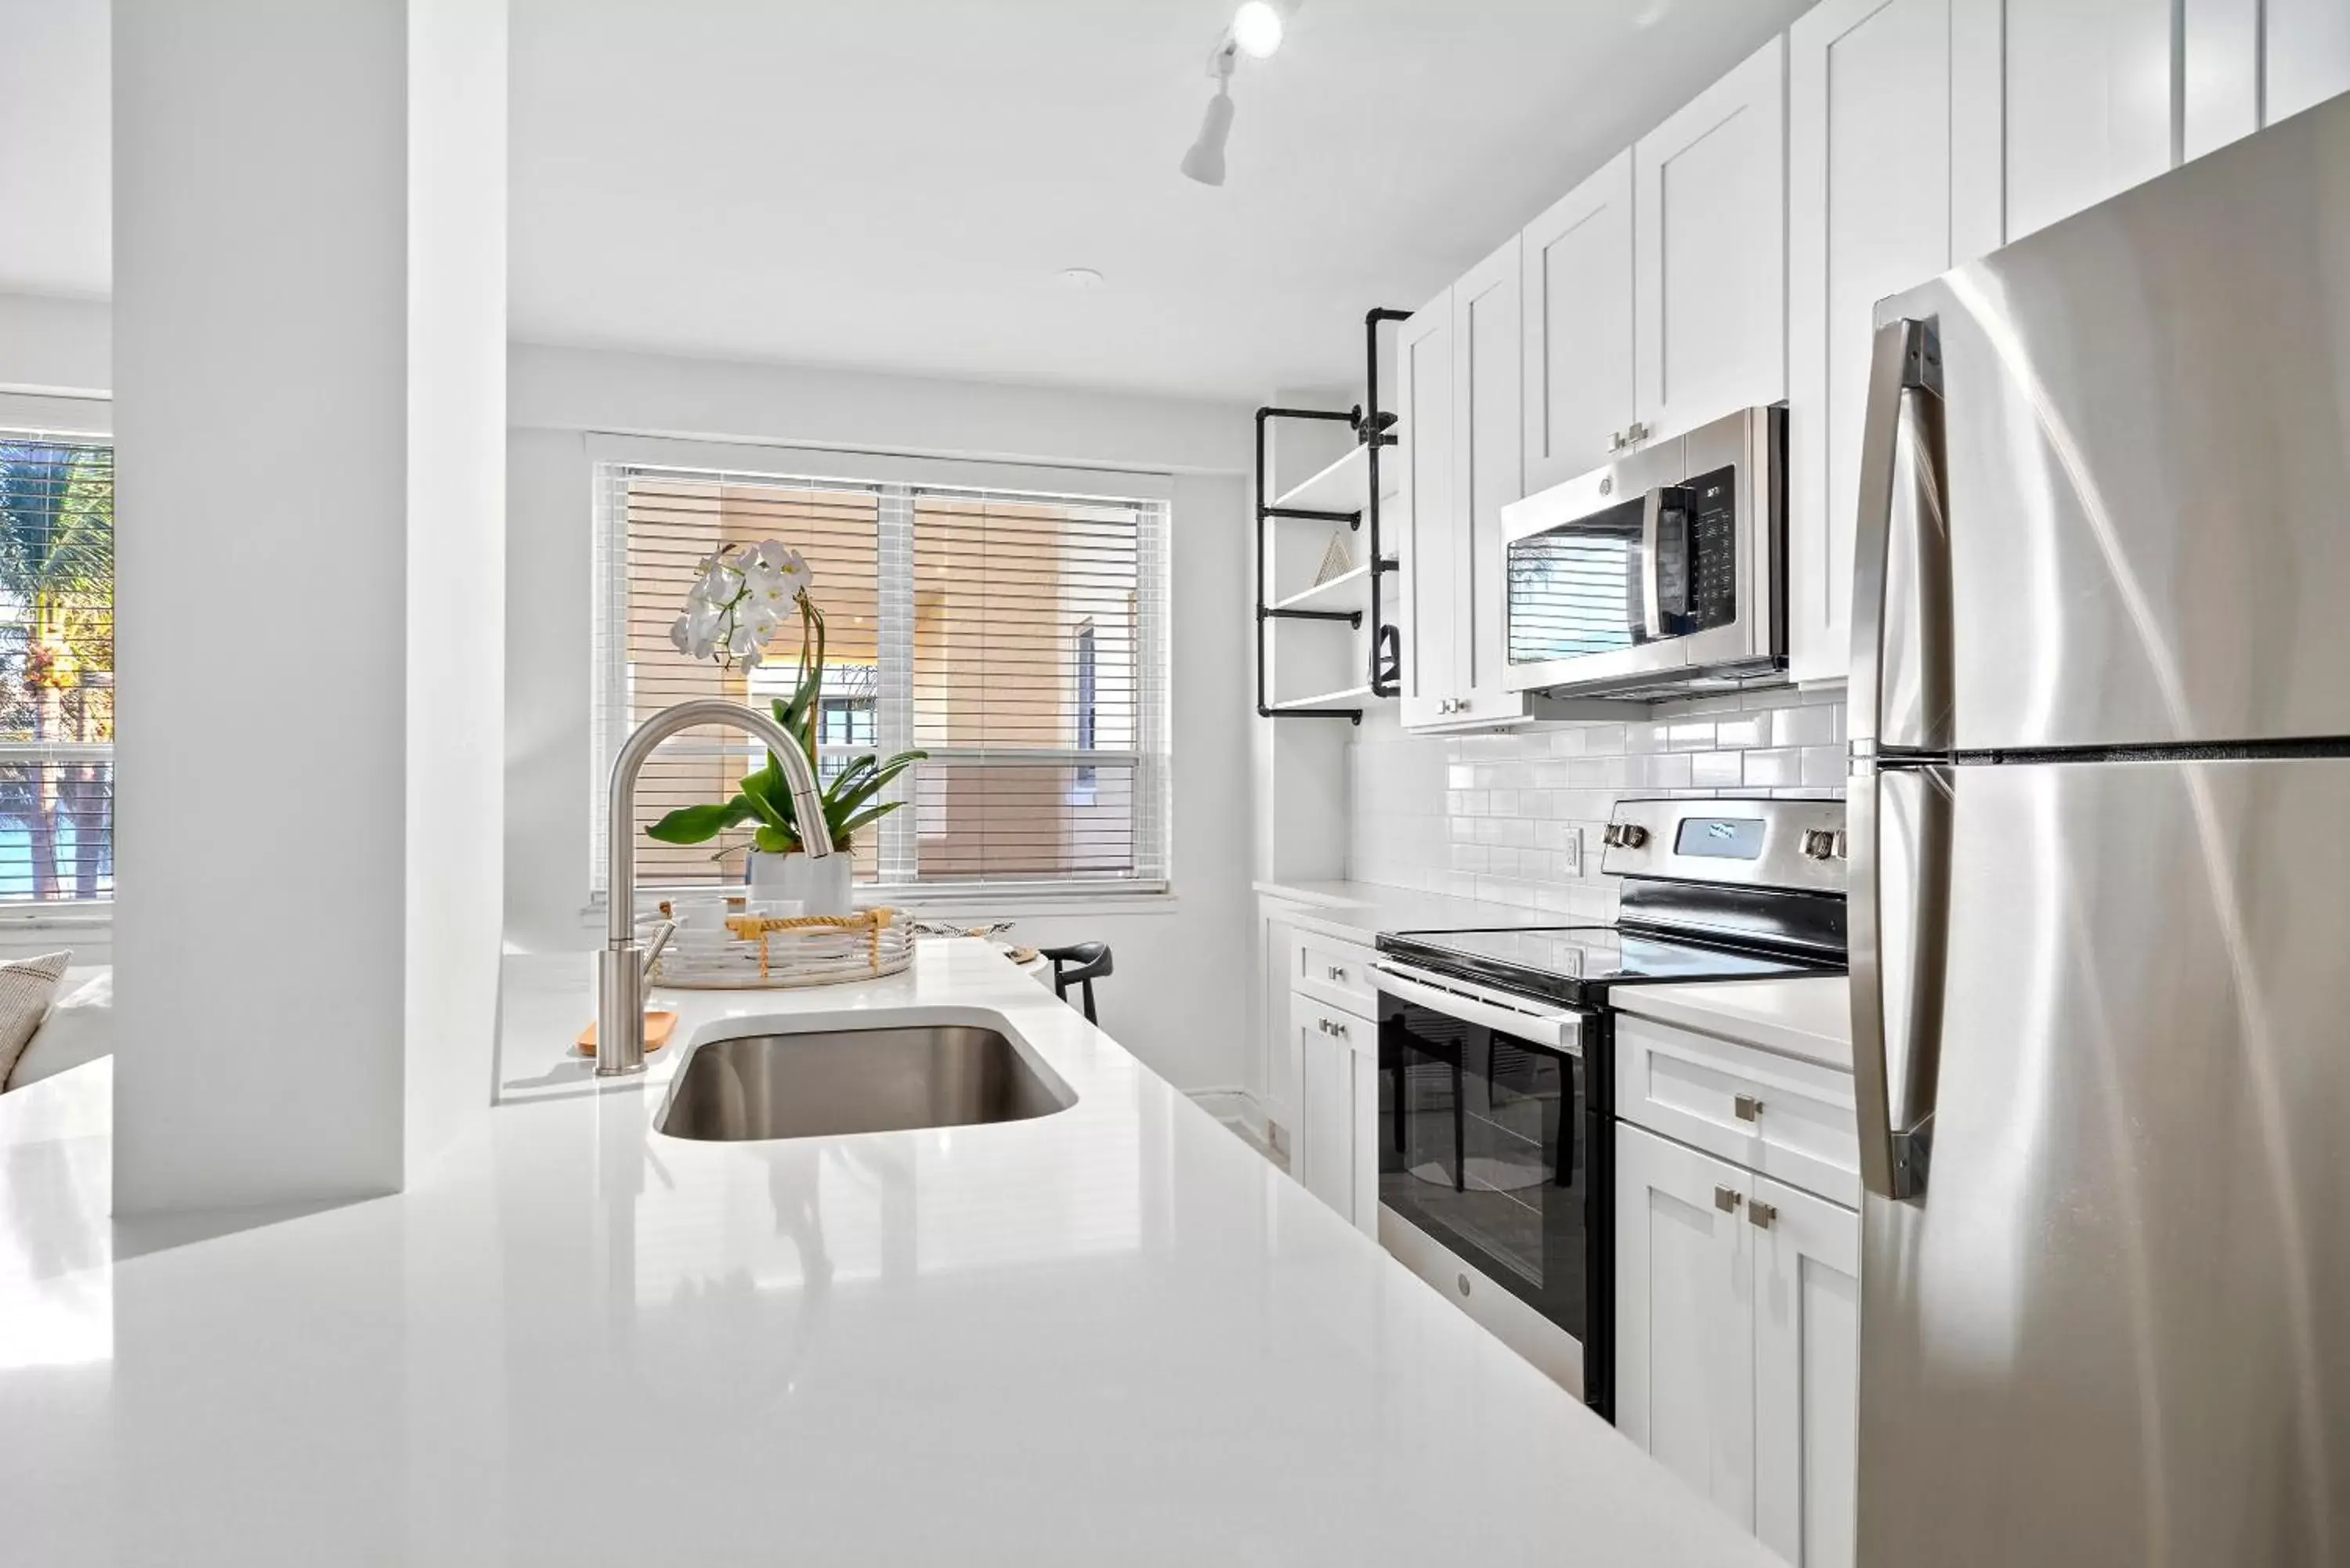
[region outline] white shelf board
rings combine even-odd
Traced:
[[[1367,508],[1368,484],[1367,448],[1357,443],[1337,460],[1269,504],[1275,508],[1360,514]]]
[[[1371,687],[1365,684],[1315,696],[1275,702],[1269,705],[1276,711],[1357,705],[1372,698]]]
[[[1367,601],[1367,595],[1361,591],[1367,581],[1372,568],[1367,564],[1356,566],[1324,582],[1275,602],[1267,607],[1278,609],[1350,609],[1361,607],[1356,601]]]

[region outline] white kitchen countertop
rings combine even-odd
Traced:
[[[1775,980],[1620,986],[1610,991],[1610,1002],[1620,1011],[1719,1035],[1848,1072],[1852,1070],[1848,985],[1844,975]]]
[[[592,997],[587,957],[514,958],[500,1106],[401,1194],[199,1236],[109,1225],[110,1062],[96,1062],[0,1098],[0,1558],[31,1563],[1628,1563],[1767,1568],[1777,1560],[1101,1033],[982,943],[924,943],[910,974],[856,990],[664,997],[686,1016],[649,1078],[600,1086],[561,1061]],[[692,1044],[765,1019],[797,1027],[846,1012],[860,1022],[986,1020],[1003,1027],[1078,1095],[1074,1108],[1024,1124],[763,1143],[689,1143],[650,1131],[668,1079]]]
[[[1576,917],[1558,912],[1370,883],[1332,880],[1287,883],[1261,881],[1254,884],[1256,893],[1295,905],[1291,923],[1367,944],[1380,932],[1417,929],[1465,929],[1575,922]]]

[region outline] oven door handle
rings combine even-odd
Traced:
[[[1581,1055],[1581,1017],[1575,1013],[1526,1012],[1430,983],[1381,963],[1370,964],[1380,992],[1471,1024],[1487,1028],[1567,1055]]]

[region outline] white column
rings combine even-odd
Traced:
[[[486,1100],[497,960],[504,316],[504,16],[502,0],[116,0],[113,15],[119,666],[116,1212],[309,1203],[396,1191],[418,1153]]]

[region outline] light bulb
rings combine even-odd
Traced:
[[[1284,23],[1281,14],[1269,0],[1244,0],[1234,15],[1231,30],[1232,40],[1239,49],[1253,58],[1263,59],[1272,57],[1280,47],[1284,36]]]

